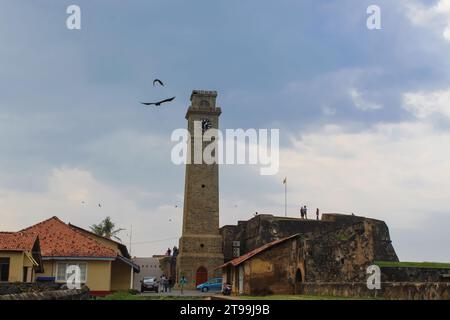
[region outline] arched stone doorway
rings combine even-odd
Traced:
[[[300,269],[297,269],[295,277],[295,282],[298,283],[303,282],[303,277]]]
[[[298,268],[295,275],[294,292],[294,294],[299,294],[300,292],[300,286],[303,281],[303,276],[301,270]]]
[[[202,283],[207,282],[208,278],[208,272],[206,268],[202,266],[198,268],[196,272],[196,282],[195,286],[197,286]]]

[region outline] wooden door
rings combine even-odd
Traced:
[[[208,273],[206,268],[202,266],[197,269],[196,276],[196,286],[197,286],[208,281]]]

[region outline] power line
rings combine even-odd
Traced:
[[[138,242],[134,242],[131,244],[147,244],[151,243],[160,242],[171,240],[177,239],[180,237],[174,237],[170,238],[162,239],[147,241]]]

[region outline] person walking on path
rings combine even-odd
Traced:
[[[161,279],[161,292],[167,292],[167,279],[165,274],[164,274]]]
[[[307,220],[307,207],[305,204],[304,209],[304,219]]]
[[[184,275],[183,275],[180,280],[179,284],[180,284],[181,292],[182,296],[184,293],[184,286],[187,282],[187,281]]]
[[[301,219],[304,219],[304,211],[303,206],[301,206],[300,211]]]
[[[168,291],[168,281],[169,281],[167,277],[165,275],[164,278],[163,282],[164,292],[167,293]]]
[[[318,207],[316,210],[316,219],[319,220],[319,216],[320,212]]]
[[[163,292],[163,283],[164,275],[161,275],[159,279],[159,283],[158,284],[159,288],[159,292]]]

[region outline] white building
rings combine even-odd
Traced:
[[[145,277],[156,277],[158,280],[162,274],[162,271],[160,267],[159,259],[152,257],[135,257],[131,260],[140,267],[140,273],[134,273],[133,289],[140,290],[141,286],[141,280]]]

